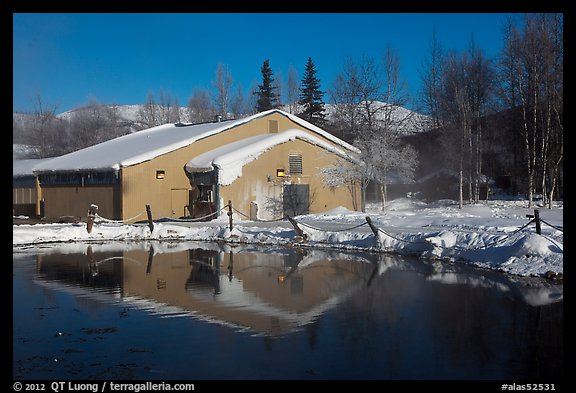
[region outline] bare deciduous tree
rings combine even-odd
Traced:
[[[146,100],[139,110],[138,115],[138,120],[144,128],[149,128],[164,124],[177,122],[181,120],[182,114],[178,99],[172,96],[171,92],[166,92],[161,88],[159,92],[159,98],[157,102],[151,90],[147,96]]]
[[[544,201],[551,208],[555,188],[560,175],[563,155],[563,19],[561,14],[527,14],[522,17],[520,26],[516,25],[513,20],[509,20],[506,32],[504,48],[500,59],[502,87],[505,99],[511,109],[520,113],[520,127],[517,127],[523,142],[529,208],[533,205],[534,194],[538,185]]]
[[[296,70],[291,63],[288,71],[286,91],[287,97],[287,102],[289,110],[289,113],[293,114],[296,113],[299,94],[299,86],[298,75]]]
[[[189,100],[188,105],[189,118],[191,122],[196,123],[206,122],[213,121],[218,112],[214,106],[209,91],[202,89],[196,89],[193,93]]]
[[[400,77],[400,63],[396,52],[388,47],[379,63],[365,56],[358,62],[348,59],[345,64],[343,72],[337,76],[330,94],[336,102],[335,116],[353,137],[353,144],[361,150],[360,156],[350,159],[358,164],[346,170],[350,173],[343,177],[349,183],[351,177],[362,185],[362,210],[365,210],[365,191],[372,180],[379,184],[383,210],[386,206],[386,185],[392,175],[403,176],[409,180],[413,177],[417,161],[415,150],[404,145],[401,140],[402,129],[410,120],[410,116],[399,116],[396,111],[398,107],[405,104],[407,99],[404,84]]]
[[[39,94],[36,98],[32,115],[32,121],[29,127],[29,144],[36,147],[36,158],[44,158],[56,156],[65,153],[61,141],[66,141],[65,130],[65,125],[63,121],[56,117],[56,110],[57,106],[45,103]]]
[[[234,117],[238,118],[250,113],[251,104],[249,104],[245,95],[242,88],[242,84],[237,84],[236,89],[232,97],[230,105],[231,111]]]
[[[441,45],[438,41],[436,36],[436,32],[434,29],[430,50],[430,58],[424,62],[423,67],[420,71],[420,75],[422,82],[422,99],[424,103],[424,107],[432,118],[433,126],[435,128],[442,126],[441,117],[441,93],[443,58],[443,53]]]
[[[154,127],[160,124],[160,116],[158,112],[158,106],[155,101],[154,94],[149,90],[145,103],[140,107],[138,114],[138,119],[141,124],[146,128]]]
[[[218,62],[216,71],[215,78],[212,83],[216,91],[216,97],[215,95],[216,105],[219,114],[225,119],[228,117],[228,105],[230,93],[233,81],[232,75],[227,65],[220,62]]]

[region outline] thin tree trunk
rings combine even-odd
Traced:
[[[461,138],[460,154],[459,165],[459,208],[462,209],[463,207],[463,183],[464,175],[463,171],[464,159],[464,150],[465,140],[464,133],[463,131]]]
[[[382,201],[382,203],[381,210],[384,211],[386,207],[387,199],[387,192],[386,183],[380,183],[379,186],[380,193]]]

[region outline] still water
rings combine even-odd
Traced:
[[[13,379],[69,379],[178,380],[263,379],[438,379],[543,380],[550,382],[563,377],[563,287],[535,278],[520,278],[464,266],[389,255],[277,247],[236,246],[198,243],[141,243],[120,244],[72,244],[13,251]]]

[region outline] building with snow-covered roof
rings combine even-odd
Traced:
[[[340,206],[352,209],[360,206],[359,185],[331,187],[324,184],[321,172],[322,168],[337,165],[346,165],[359,150],[320,128],[295,116],[277,109],[273,109],[240,119],[198,124],[166,124],[120,137],[40,163],[33,169],[40,182],[46,217],[56,217],[66,215],[84,216],[91,204],[97,205],[100,216],[117,220],[128,220],[142,213],[146,205],[150,205],[155,218],[201,217],[219,211],[231,200],[234,208],[252,218],[265,219],[327,210]]]

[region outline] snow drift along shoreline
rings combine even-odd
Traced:
[[[233,230],[228,229],[228,221],[225,214],[212,222],[189,223],[156,222],[152,234],[147,225],[96,224],[91,234],[87,233],[85,223],[61,224],[13,225],[13,241],[14,253],[36,245],[63,242],[93,242],[153,240],[160,241],[222,241],[230,243],[249,243],[384,252],[429,258],[450,262],[466,263],[479,267],[505,272],[513,275],[543,277],[549,272],[563,273],[563,257],[562,208],[545,212],[547,222],[552,222],[554,227],[543,225],[542,235],[536,234],[526,215],[530,210],[523,201],[490,201],[486,204],[468,205],[463,209],[455,208],[453,201],[443,201],[427,204],[409,199],[399,199],[391,202],[385,212],[380,211],[378,206],[371,206],[368,212],[379,232],[377,239],[365,223],[366,213],[348,211],[342,208],[319,214],[296,217],[308,240],[298,243],[294,229],[288,222],[247,222],[234,215],[235,223]]]

